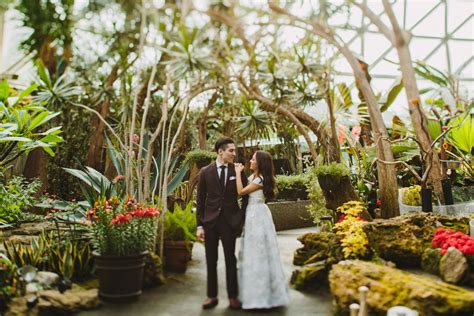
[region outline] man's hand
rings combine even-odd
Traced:
[[[205,235],[204,230],[203,228],[198,228],[196,234],[197,238],[199,242],[204,242]]]

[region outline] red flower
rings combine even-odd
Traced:
[[[376,201],[376,206],[379,207],[381,207],[381,201],[378,197]]]
[[[340,216],[338,220],[338,224],[339,223],[345,220],[346,216],[346,214],[344,214]]]
[[[110,224],[112,225],[119,224],[128,223],[131,221],[132,217],[130,214],[120,214],[111,220]]]

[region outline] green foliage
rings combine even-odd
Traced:
[[[468,114],[460,116],[453,119],[449,122],[449,126],[453,128],[448,133],[448,142],[457,148],[465,154],[470,154],[474,146],[474,121],[472,115]]]
[[[402,189],[402,200],[403,204],[409,205],[412,206],[420,206],[422,205],[421,196],[421,186],[419,185],[415,185],[405,188]]]
[[[271,136],[275,128],[274,124],[275,118],[270,114],[260,109],[260,108],[256,102],[251,100],[244,98],[242,104],[240,116],[237,117],[237,121],[239,125],[235,132],[242,137],[239,138],[255,140],[260,139],[270,139]]]
[[[0,184],[0,223],[4,223],[15,224],[21,221],[25,218],[24,212],[34,205],[35,199],[33,196],[41,186],[41,183],[38,179],[28,183],[23,177],[13,177],[5,184]]]
[[[19,267],[30,265],[34,266],[40,270],[54,272],[64,277],[74,280],[81,280],[90,275],[92,270],[92,265],[91,246],[89,242],[75,240],[61,239],[53,232],[43,232],[38,238],[32,240],[31,245],[27,245],[19,243],[18,244],[8,241],[3,242],[5,250],[6,256]]]
[[[68,173],[78,178],[82,181],[80,188],[87,203],[81,203],[85,209],[90,209],[96,201],[103,199],[109,200],[113,195],[121,198],[125,198],[125,185],[122,179],[124,177],[117,177],[111,181],[102,174],[93,168],[87,166],[83,171],[76,169],[62,168]]]
[[[29,35],[21,44],[22,48],[28,53],[33,52],[37,55],[39,55],[45,43],[49,40],[51,45],[54,40],[56,46],[62,47],[65,51],[72,43],[72,12],[74,4],[73,0],[48,1],[46,0],[33,1],[27,0],[21,0],[15,8],[23,14],[22,21],[24,26],[32,30]]]
[[[193,203],[189,202],[184,209],[180,207],[177,203],[172,213],[170,210],[165,213],[164,224],[164,229],[165,239],[169,240],[178,241],[186,241],[190,240],[195,241],[196,239],[196,232],[197,228],[195,211],[194,213],[193,208]]]
[[[326,165],[322,165],[315,167],[315,168],[314,172],[316,176],[327,176],[325,175],[337,176],[341,177],[346,176],[350,176],[350,171],[345,165],[341,163],[337,163],[333,162],[333,163]]]
[[[194,163],[200,166],[200,165],[204,165],[209,164],[209,163],[217,158],[217,153],[210,151],[200,149],[196,149],[186,153],[185,161],[189,163],[189,164],[193,164]]]
[[[11,261],[8,257],[1,253],[0,254],[0,313],[5,306],[4,306],[10,299],[18,294],[20,289],[19,284],[19,279],[18,268],[15,263]]]
[[[281,200],[288,200],[307,199],[308,195],[307,188],[309,181],[309,177],[306,175],[276,175],[277,198]]]
[[[311,215],[315,224],[321,224],[321,218],[325,216],[334,216],[333,211],[325,207],[326,202],[322,191],[319,184],[315,170],[315,168],[311,168],[308,174],[309,180],[306,185],[307,185],[308,196],[310,201],[310,203],[307,208]]]
[[[159,216],[160,212],[156,208],[150,207],[146,207],[127,197],[125,200],[120,199],[115,196],[107,200],[102,198],[95,202],[92,208],[86,214],[89,221],[89,227],[94,248],[100,255],[105,255],[124,256],[141,253],[148,250],[152,247],[154,241],[157,228],[155,219]]]
[[[56,155],[51,148],[64,141],[60,135],[61,131],[60,126],[50,128],[44,132],[44,129],[51,120],[59,115],[59,112],[51,112],[44,108],[41,103],[32,103],[26,101],[32,92],[38,87],[33,85],[18,93],[11,89],[6,81],[2,81],[0,87],[0,166],[4,166],[17,158],[23,153],[27,153],[36,148],[41,148],[51,156]]]

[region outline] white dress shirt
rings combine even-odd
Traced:
[[[227,167],[223,170],[225,171],[224,178],[224,185],[226,184],[228,172],[228,168],[229,168],[228,164],[223,164],[216,160],[216,165],[219,179],[222,171],[221,166],[225,166]]]

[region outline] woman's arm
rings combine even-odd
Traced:
[[[247,186],[243,187],[242,180],[242,176],[243,166],[239,164],[236,164],[235,171],[236,169],[236,177],[237,193],[241,196],[247,195],[262,188],[262,185],[259,185],[255,183],[250,182]]]

